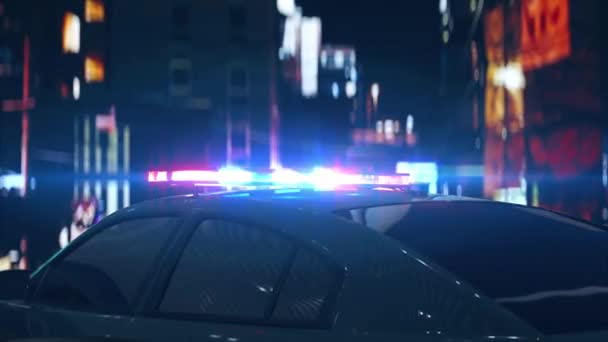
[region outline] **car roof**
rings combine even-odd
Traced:
[[[371,230],[333,214],[335,212],[357,208],[423,202],[437,202],[443,198],[435,196],[431,198],[402,191],[391,191],[372,189],[345,191],[317,191],[310,189],[295,189],[258,190],[227,192],[199,195],[183,195],[147,201],[119,211],[111,216],[124,218],[125,216],[157,215],[170,212],[183,212],[202,211],[211,216],[278,227],[285,233],[303,241],[314,242],[333,250],[344,250],[347,255],[352,252],[347,249],[358,248],[359,243],[364,244],[370,234],[375,235]],[[341,232],[347,232],[353,247],[346,246],[334,237]],[[444,197],[444,201],[454,201],[453,197]],[[333,227],[328,232],[327,223]]]
[[[334,214],[335,212],[359,208],[412,203],[435,203],[439,201],[456,202],[454,197],[422,196],[400,191],[388,191],[371,189],[352,191],[317,191],[309,189],[275,189],[228,192],[200,195],[183,195],[147,201],[119,211],[107,218],[113,217],[121,219],[130,216],[134,217],[152,215],[162,215],[162,213],[190,213],[194,211],[203,212],[210,217],[216,217],[265,226],[276,227],[284,233],[298,240],[318,245],[327,250],[336,251],[348,260],[353,253],[365,258],[368,254],[359,248],[375,236],[385,239],[381,235],[367,228]],[[345,244],[335,237],[341,234],[348,237],[349,243]],[[400,245],[392,245],[392,247],[384,246],[384,250],[401,250]],[[383,254],[378,249],[369,254]],[[460,198],[457,202],[465,203],[467,199]],[[379,244],[388,244],[384,241]]]
[[[236,192],[199,196],[187,195],[164,198],[140,203],[128,208],[120,210],[104,219],[106,226],[118,223],[122,220],[151,216],[158,216],[180,214],[200,214],[211,219],[216,218],[249,224],[255,226],[270,227],[291,238],[319,250],[323,250],[340,265],[352,269],[353,265],[373,264],[380,259],[389,259],[398,258],[403,248],[399,243],[363,226],[342,218],[325,210],[310,210],[296,206],[282,204],[277,201],[260,199],[253,196],[229,196],[243,192]]]
[[[459,300],[484,307],[484,311],[502,319],[507,317],[523,329],[530,329],[518,319],[498,307],[490,300],[478,294],[476,290],[464,282],[460,282],[450,273],[414,251],[407,249],[399,242],[364,226],[330,213],[337,209],[354,205],[371,205],[394,204],[414,201],[416,197],[403,193],[393,192],[361,191],[355,196],[352,192],[330,191],[268,191],[256,190],[248,192],[233,192],[204,195],[184,195],[143,202],[117,212],[104,219],[103,226],[107,227],[127,219],[150,216],[163,216],[169,214],[198,215],[202,218],[214,218],[270,228],[298,241],[326,255],[343,270],[349,280],[340,298],[352,298],[341,302],[344,311],[340,322],[363,319],[356,314],[362,306],[379,315],[391,311],[391,317],[397,317],[403,313],[402,303],[407,301],[414,307],[425,308],[431,304],[428,296],[412,296],[412,293],[426,293],[427,286],[451,293]],[[372,296],[360,296],[381,293],[392,301],[379,301]],[[280,196],[289,194],[295,197],[288,201]],[[407,291],[393,284],[407,284]],[[328,206],[311,205],[316,201]],[[94,234],[95,226],[90,233]]]

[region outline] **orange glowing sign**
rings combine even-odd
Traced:
[[[487,12],[484,19],[486,28],[484,31],[487,57],[488,61],[500,64],[504,63],[504,14],[503,7],[499,6]]]
[[[486,96],[485,105],[485,121],[487,129],[492,131],[493,134],[500,134],[502,130],[504,119],[504,107],[505,93],[503,87],[496,85],[494,81],[495,78],[504,63],[504,13],[502,5],[490,10],[485,17],[485,41],[488,64],[486,74],[486,88],[485,92]]]
[[[105,79],[105,66],[103,60],[99,57],[91,56],[87,56],[85,60],[85,79],[86,83],[92,83],[103,82]]]
[[[104,4],[102,0],[86,0],[85,5],[85,19],[87,23],[103,22],[105,19],[105,9]]]
[[[62,49],[64,53],[78,53],[80,50],[80,33],[81,27],[80,18],[75,14],[70,12],[66,12],[63,19],[62,34]]]
[[[532,70],[558,61],[571,55],[571,35],[569,25],[569,0],[523,0],[521,8],[521,46],[523,66],[525,70]]]

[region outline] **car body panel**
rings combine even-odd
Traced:
[[[330,212],[357,207],[402,203],[417,200],[400,193],[315,193],[305,195],[294,193],[255,193],[245,196],[240,192],[205,196],[182,196],[143,203],[120,211],[108,217],[50,260],[51,264],[105,227],[125,219],[164,215],[176,215],[182,217],[174,244],[159,266],[159,271],[149,278],[150,285],[133,315],[110,315],[61,309],[37,304],[0,302],[0,323],[8,323],[7,316],[17,334],[6,336],[11,338],[44,337],[107,337],[131,340],[263,341],[357,340],[364,341],[464,341],[537,340],[540,334],[467,284],[427,259],[404,247],[398,242],[363,226],[338,217]],[[218,218],[263,227],[280,233],[330,258],[345,274],[337,302],[337,310],[332,328],[318,329],[221,322],[164,317],[155,311],[155,304],[164,289],[153,285],[171,274],[165,271],[179,259],[179,251],[187,241],[187,232],[194,229],[202,219]],[[276,195],[291,195],[293,202]],[[437,197],[428,201],[442,202]]]

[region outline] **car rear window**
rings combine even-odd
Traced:
[[[608,303],[608,233],[596,226],[545,210],[487,202],[419,202],[406,204],[353,209],[336,213],[393,238],[471,284],[501,305],[544,333],[561,333],[608,329],[608,317],[603,312]]]

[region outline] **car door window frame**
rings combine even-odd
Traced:
[[[148,304],[144,315],[155,318],[190,321],[203,321],[211,323],[238,324],[257,326],[316,329],[330,329],[334,323],[338,299],[346,274],[346,268],[340,265],[320,246],[297,239],[275,228],[237,217],[211,214],[205,214],[197,215],[196,223],[188,225],[188,231],[180,242],[180,246],[177,251],[172,254],[170,266],[166,267],[162,281],[157,282],[154,294]],[[239,224],[252,229],[258,229],[275,235],[290,242],[293,247],[277,281],[276,286],[277,290],[273,293],[262,319],[254,319],[239,317],[230,317],[199,313],[169,313],[160,311],[160,306],[162,301],[185,250],[194,234],[205,221],[220,221]],[[292,267],[296,256],[300,250],[306,250],[321,258],[329,268],[332,278],[332,286],[329,290],[317,318],[313,320],[280,320],[272,317],[282,291]]]
[[[33,273],[27,286],[26,301],[29,305],[57,310],[66,310],[78,312],[98,313],[98,310],[50,304],[38,301],[36,297],[50,270],[58,264],[62,262],[75,251],[97,235],[109,228],[131,221],[159,218],[163,218],[168,219],[172,218],[176,219],[174,226],[166,229],[174,229],[174,232],[170,234],[164,243],[157,257],[160,265],[169,252],[169,247],[174,244],[180,234],[180,229],[183,225],[185,220],[185,213],[177,210],[165,210],[154,213],[132,213],[125,215],[116,216],[107,218],[89,229],[67,246],[59,251]],[[147,299],[147,295],[151,282],[156,276],[158,272],[158,267],[148,271],[142,282],[140,291],[129,311],[116,313],[120,315],[136,316],[141,310],[141,306]]]

